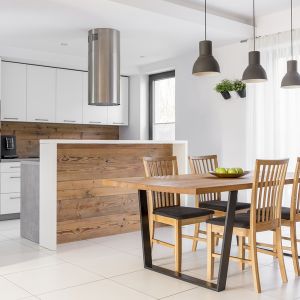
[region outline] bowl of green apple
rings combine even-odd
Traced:
[[[241,168],[217,168],[213,171],[210,171],[209,173],[217,177],[222,178],[238,178],[246,175],[250,173],[250,171],[245,171]]]

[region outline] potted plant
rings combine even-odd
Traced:
[[[231,81],[226,79],[225,79],[216,85],[215,90],[220,93],[221,93],[224,99],[229,99],[231,98],[230,91],[233,91],[233,85]]]
[[[236,93],[241,97],[239,98],[245,98],[246,96],[246,84],[240,80],[235,80],[233,83],[233,90],[237,92]]]

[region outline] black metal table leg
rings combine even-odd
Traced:
[[[221,291],[225,290],[227,278],[228,270],[229,259],[231,247],[232,236],[234,221],[236,207],[238,191],[231,191],[229,193],[226,218],[224,230],[222,247],[219,271],[217,285],[217,291]]]
[[[141,226],[142,242],[143,251],[144,267],[152,267],[152,252],[150,240],[149,225],[148,209],[147,200],[147,192],[144,190],[139,190],[138,195],[139,199],[140,217]]]
[[[202,287],[212,290],[217,291],[217,284],[213,283],[200,279],[187,275],[170,270],[159,266],[153,265],[152,260],[152,250],[150,241],[149,226],[148,210],[147,199],[147,192],[144,190],[139,190],[138,195],[139,199],[140,217],[141,226],[142,242],[143,252],[144,266],[145,268],[161,274],[175,278],[179,280],[187,282]]]

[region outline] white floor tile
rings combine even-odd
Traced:
[[[201,299],[210,300],[228,300],[237,299],[239,298],[245,300],[270,300],[272,299],[261,294],[258,294],[253,291],[253,292],[246,290],[238,290],[224,291],[219,293],[202,288],[196,288],[191,290],[184,292],[168,297],[164,298],[166,300],[197,300]]]
[[[148,270],[140,271],[115,277],[111,279],[117,282],[128,287],[146,294],[155,298],[160,298],[169,296],[173,294],[177,293],[194,288],[196,287],[191,284],[183,282],[161,274]]]
[[[101,281],[95,282],[75,287],[62,290],[52,293],[41,295],[38,297],[42,300],[101,300],[99,299],[108,300],[153,300],[155,299],[138,292],[115,283],[109,280],[103,280]]]
[[[78,285],[102,279],[102,277],[91,273],[73,265],[66,263],[61,264],[49,267],[45,267],[33,270],[16,273],[3,276],[12,282],[30,292],[31,294],[36,295],[44,293]]]
[[[114,276],[128,273],[144,269],[143,262],[142,258],[132,255],[120,252],[120,253],[115,254],[98,258],[91,258],[87,257],[79,259],[75,264],[80,266],[87,270],[103,276],[107,278]]]
[[[31,258],[29,256],[26,261],[26,256],[23,256],[19,261],[11,262],[8,264],[0,266],[0,275],[4,275],[31,270],[43,267],[55,265],[62,263],[64,263],[64,261],[59,259],[55,256],[35,256]]]
[[[0,298],[4,300],[15,300],[24,298],[30,296],[30,293],[27,292],[23,289],[15,285],[9,281],[3,278],[0,278]]]

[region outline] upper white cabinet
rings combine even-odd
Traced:
[[[27,68],[27,121],[32,122],[55,122],[55,99],[56,77],[56,69],[54,68],[28,65]]]
[[[129,89],[129,78],[127,77],[121,76],[120,81],[120,105],[118,106],[109,106],[108,109],[108,124],[112,125],[121,126],[128,125],[128,109]]]
[[[24,64],[14,63],[2,62],[1,90],[1,119],[4,121],[26,121],[26,70],[27,66]]]
[[[17,121],[40,122],[85,124],[102,125],[113,125],[117,126],[128,125],[128,109],[129,87],[129,81],[128,77],[121,76],[120,81],[120,105],[107,107],[101,106],[92,106],[88,105],[88,72],[25,64],[2,61],[1,68],[1,120],[6,121]]]
[[[86,124],[103,125],[107,124],[108,112],[108,111],[107,107],[101,106],[94,106],[88,105],[88,73],[86,72],[84,73],[83,74],[83,123]]]
[[[56,94],[56,122],[61,123],[82,123],[82,115],[83,93],[83,72],[61,69],[57,69],[57,76],[56,87],[57,85]]]

